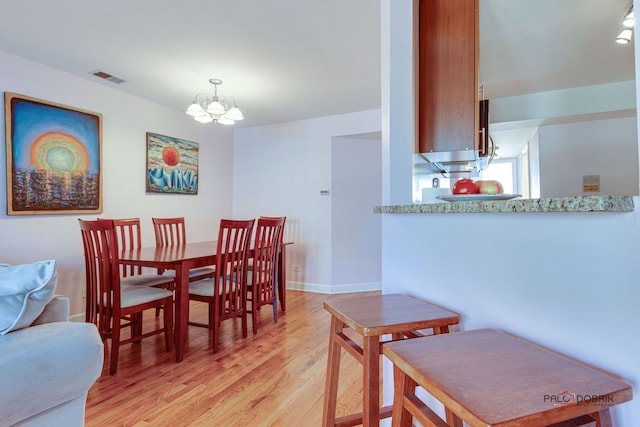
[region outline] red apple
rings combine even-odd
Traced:
[[[479,192],[479,188],[477,184],[471,179],[467,178],[459,179],[453,186],[452,191],[453,194],[476,194]]]
[[[495,180],[479,180],[475,182],[479,189],[479,193],[484,194],[491,194],[489,195],[502,194],[503,192],[503,188],[500,182]]]

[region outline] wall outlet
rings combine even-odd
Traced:
[[[583,192],[599,192],[600,190],[600,175],[583,175]]]
[[[301,266],[297,264],[293,264],[292,267],[292,271],[295,272],[300,272],[301,270]]]
[[[81,291],[81,298],[86,299],[86,290],[84,287]]]

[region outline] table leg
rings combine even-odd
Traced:
[[[416,384],[414,380],[409,377],[404,371],[394,364],[393,374],[394,376],[394,397],[392,419],[392,427],[411,427],[413,418],[411,413],[405,408],[403,403],[405,396],[410,393],[415,393]]]
[[[449,409],[445,407],[445,412],[447,423],[449,426],[454,427],[463,427],[463,423],[461,419],[454,413]]]
[[[437,327],[433,328],[434,335],[444,334],[449,333],[449,325],[445,325],[447,326]]]
[[[363,404],[364,408],[363,415],[363,427],[378,426],[380,417],[380,336],[364,336],[363,341],[363,357],[364,361],[363,378]]]
[[[332,315],[330,330],[328,356],[325,387],[322,425],[325,427],[334,427],[335,423],[337,404],[337,397],[341,355],[341,347],[336,341],[336,335],[344,330],[344,324]]]
[[[175,282],[176,286],[175,291],[175,333],[174,332],[175,341],[176,361],[181,362],[184,356],[186,336],[188,324],[189,308],[188,290],[189,282],[189,269],[183,262],[175,269],[176,273]]]
[[[595,419],[597,423],[597,427],[612,427],[612,422],[609,408],[605,408],[595,413],[591,414],[591,417]]]
[[[282,311],[286,311],[286,245],[281,245],[281,250],[279,251],[277,268],[278,268],[277,280],[278,290],[278,294],[280,305]]]

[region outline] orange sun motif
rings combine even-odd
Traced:
[[[89,156],[85,146],[77,139],[70,135],[59,132],[47,132],[38,137],[31,146],[30,153],[31,164],[37,170],[47,170],[58,173],[82,173],[86,172],[89,166]]]
[[[167,146],[163,149],[162,153],[162,157],[164,162],[169,166],[175,166],[179,163],[180,159],[180,155],[177,149],[173,147],[169,146]]]

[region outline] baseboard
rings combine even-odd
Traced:
[[[287,289],[294,290],[298,290],[308,292],[327,294],[337,294],[358,292],[379,291],[383,288],[381,282],[363,283],[348,284],[336,285],[318,284],[302,282],[287,281]]]

